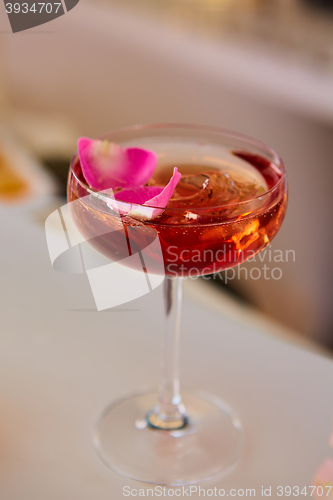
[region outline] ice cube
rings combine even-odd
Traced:
[[[233,204],[251,199],[264,193],[266,189],[257,180],[250,177],[232,175],[228,172],[220,172],[215,171],[211,172],[206,172],[196,175],[183,175],[177,186],[172,199],[170,200],[169,207],[185,208],[190,206],[203,207],[216,207],[227,204]]]
[[[209,182],[209,176],[206,174],[202,174],[198,175],[182,175],[181,179],[177,185],[172,199],[182,199],[192,197],[198,194],[208,186]]]

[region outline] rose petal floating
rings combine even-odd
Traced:
[[[157,155],[152,151],[139,148],[125,148],[105,140],[93,140],[83,137],[78,140],[78,151],[83,175],[88,184],[95,190],[109,192],[110,196],[108,203],[110,207],[120,213],[150,219],[160,214],[167,205],[174,192],[175,188],[181,177],[176,166],[169,182],[165,187],[159,186],[144,186],[152,176],[157,163]],[[113,197],[113,190],[119,190]]]
[[[181,178],[181,175],[176,166],[173,171],[173,174],[168,184],[164,188],[159,186],[141,186],[135,189],[124,189],[115,194],[115,199],[126,202],[161,208],[165,208],[173,194],[176,186]]]
[[[125,202],[123,203],[118,203],[118,209],[120,213],[125,213],[134,217],[134,216],[148,218],[153,218],[160,214],[167,205],[174,192],[175,188],[181,177],[181,175],[176,166],[173,171],[173,174],[169,182],[165,187],[153,186],[141,186],[135,189],[125,189],[120,191],[115,194],[115,199],[120,202]]]
[[[181,175],[176,167],[174,167],[172,176],[168,184],[164,187],[160,193],[156,193],[156,195],[145,202],[144,205],[155,207],[165,208],[171,198],[180,179]]]
[[[143,205],[152,199],[163,191],[163,187],[157,186],[140,186],[134,189],[124,189],[114,194],[115,199],[126,203]]]
[[[105,140],[93,140],[83,137],[78,140],[78,150],[82,172],[88,184],[94,189],[99,191],[111,188],[113,189],[124,188],[134,188],[145,185],[151,177],[157,164],[157,155],[152,151],[139,148],[123,148],[118,145]]]
[[[323,495],[327,498],[333,498],[333,459],[329,458],[323,464],[317,471],[312,485],[316,487],[314,491],[313,497],[317,499],[321,498]],[[328,489],[332,486],[331,490]]]

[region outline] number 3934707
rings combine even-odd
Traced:
[[[45,12],[49,14],[53,13],[57,14],[58,11],[61,6],[61,2],[55,3],[57,2],[51,3],[33,3],[30,7],[28,3],[22,3],[15,2],[17,3],[6,3],[6,10],[7,14],[17,13],[40,13]]]

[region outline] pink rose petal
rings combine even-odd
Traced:
[[[115,194],[115,199],[119,202],[125,202],[123,203],[118,203],[118,207],[119,213],[140,217],[151,218],[158,216],[167,205],[174,192],[175,188],[181,177],[181,175],[176,166],[173,171],[173,174],[168,184],[164,188],[157,186],[144,186],[134,189],[125,189]],[[130,205],[126,207],[126,203],[130,203]]]
[[[125,189],[119,192],[114,195],[115,199],[124,202],[129,203],[133,203],[137,204],[142,205],[163,191],[163,188],[159,186],[141,186],[134,189]]]
[[[81,164],[82,172],[88,184],[95,190],[104,190],[110,188],[114,189],[126,187],[127,188],[134,188],[145,185],[153,174],[157,161],[157,155],[152,151],[139,148],[124,148],[108,141],[97,140],[93,140],[83,137],[78,140],[78,151]]]
[[[173,174],[168,184],[164,188],[161,192],[145,202],[144,205],[155,207],[165,208],[170,200],[179,181],[182,175],[178,171],[176,166],[173,171]]]

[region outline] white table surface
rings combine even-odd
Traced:
[[[148,295],[123,306],[102,312],[96,312],[86,276],[56,273],[50,265],[42,221],[54,209],[47,203],[46,208],[30,206],[0,208],[1,238],[1,269],[0,400],[0,498],[6,500],[111,500],[123,498],[123,487],[143,488],[147,486],[122,477],[106,468],[96,455],[91,442],[92,427],[100,413],[111,400],[143,387],[155,385],[158,377],[159,336],[162,328],[163,316],[161,287]],[[209,294],[195,281],[187,281],[182,322],[181,378],[183,387],[203,390],[223,398],[237,410],[245,427],[245,444],[243,456],[237,469],[228,477],[201,486],[231,488],[256,488],[258,497],[262,486],[273,486],[272,498],[278,498],[274,491],[277,486],[310,485],[314,472],[330,452],[327,444],[331,429],[333,410],[332,378],[333,364],[331,360],[265,332],[254,323],[235,317],[231,307],[228,315],[221,314],[216,307],[209,307]]]

